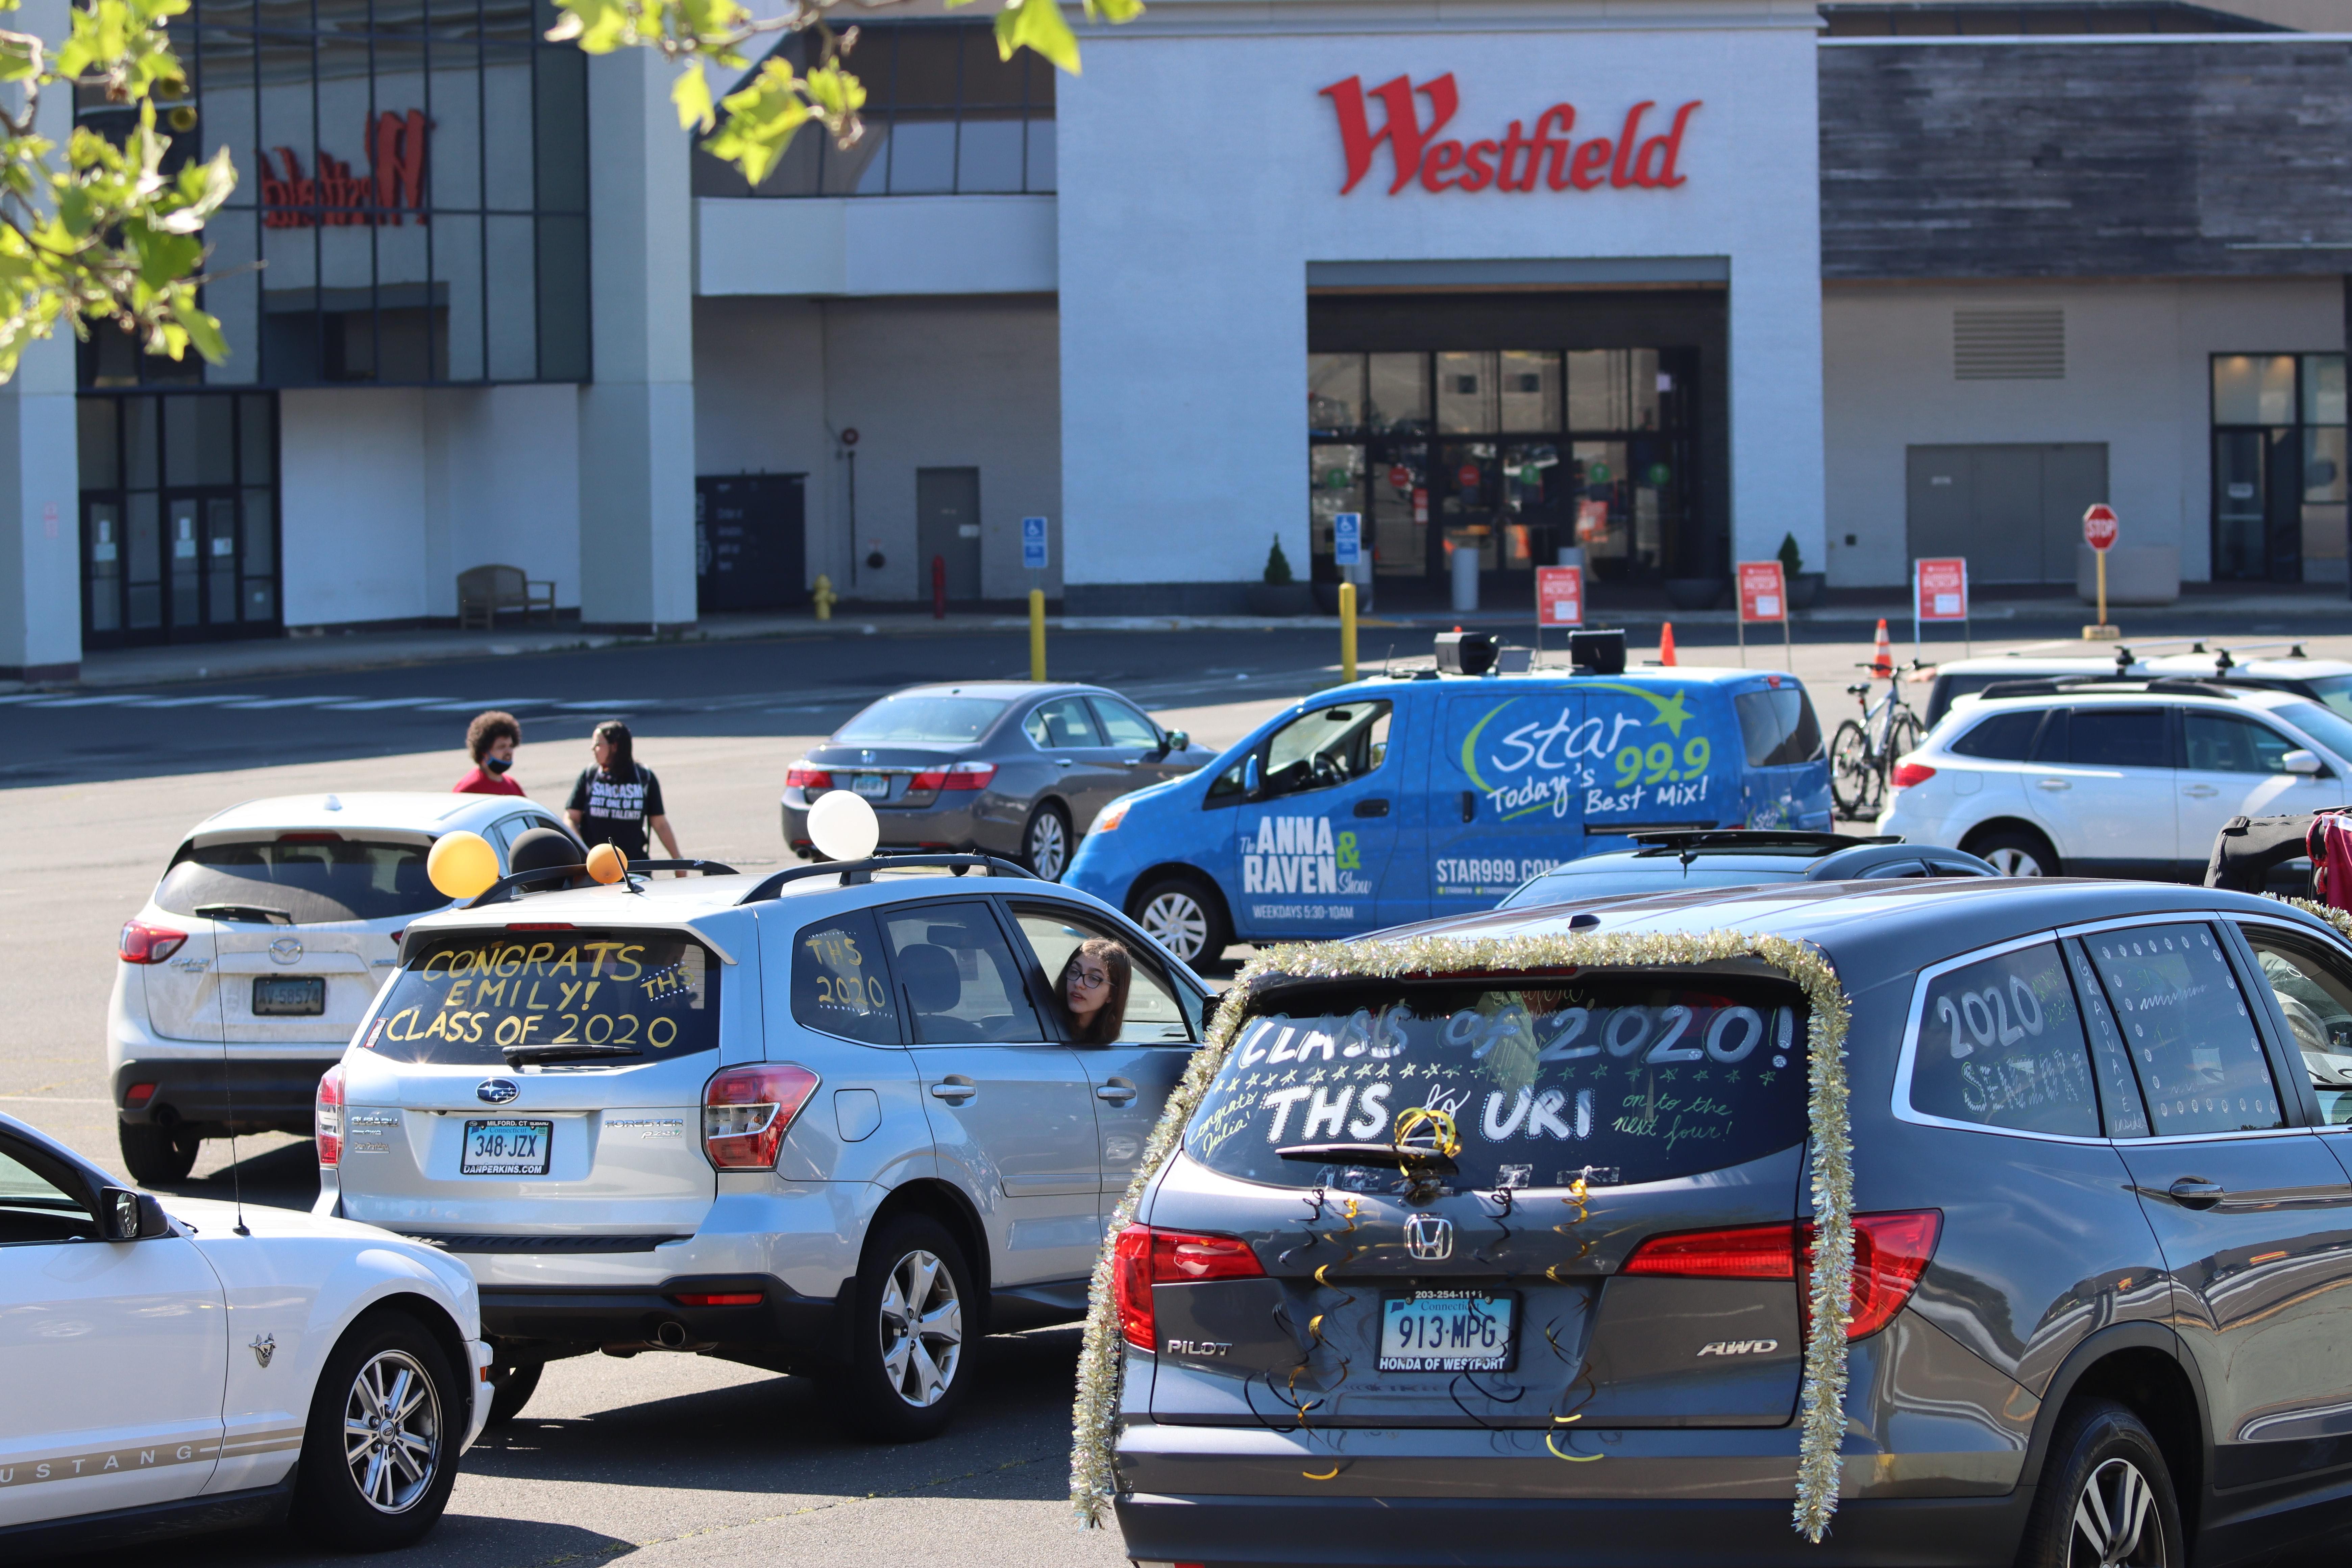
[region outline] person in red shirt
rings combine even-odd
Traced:
[[[526,792],[509,773],[520,736],[520,724],[509,713],[490,710],[476,716],[468,725],[467,746],[476,766],[454,785],[452,792],[520,796]]]

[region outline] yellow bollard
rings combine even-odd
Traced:
[[[1339,595],[1342,676],[1343,683],[1351,683],[1357,679],[1357,622],[1356,616],[1357,595],[1356,584],[1351,582],[1343,582],[1339,584]]]
[[[816,578],[813,596],[815,618],[821,621],[831,619],[833,606],[837,599],[828,575],[821,574]]]
[[[1029,593],[1030,649],[1031,680],[1041,684],[1046,680],[1045,635],[1045,597],[1041,588],[1032,588]]]

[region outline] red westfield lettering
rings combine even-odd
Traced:
[[[1573,137],[1578,110],[1571,103],[1557,103],[1537,116],[1532,135],[1515,119],[1502,138],[1468,142],[1436,139],[1459,109],[1459,90],[1450,72],[1415,85],[1403,74],[1368,91],[1355,76],[1320,89],[1334,103],[1346,163],[1342,195],[1352,192],[1370,171],[1381,145],[1387,144],[1394,172],[1388,194],[1396,195],[1416,181],[1426,190],[1532,192],[1541,185],[1553,191],[1613,188],[1676,188],[1687,182],[1677,166],[1685,131],[1702,100],[1687,100],[1675,111],[1667,130],[1643,137],[1643,119],[1658,107],[1654,100],[1641,100],[1627,110],[1615,136]],[[1383,121],[1376,132],[1370,124],[1370,100],[1381,104]],[[1424,126],[1419,111],[1419,100],[1426,99],[1431,116]]]
[[[348,163],[319,152],[314,176],[304,176],[295,152],[284,146],[275,149],[284,169],[282,177],[273,172],[268,155],[259,156],[264,226],[275,228],[403,225],[404,210],[415,213],[420,226],[428,221],[425,211],[428,121],[422,110],[411,110],[404,115],[386,110],[363,125],[362,139],[372,164],[365,175],[352,175]]]

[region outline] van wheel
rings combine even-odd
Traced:
[[[2175,1568],[2185,1562],[2178,1505],[2166,1463],[2151,1433],[2129,1409],[2111,1400],[2084,1400],[2066,1412],[2054,1436],[2017,1559],[2019,1568]]]
[[[887,1442],[920,1441],[937,1436],[951,1420],[971,1382],[971,1344],[967,1338],[967,1311],[975,1329],[978,1320],[969,1270],[959,1245],[937,1221],[910,1213],[894,1220],[868,1244],[858,1279],[849,1363],[836,1377],[835,1400],[843,1424],[858,1435]]]
[[[128,1173],[138,1186],[150,1187],[184,1181],[191,1174],[201,1143],[194,1133],[180,1132],[151,1123],[118,1123],[118,1142]]]
[[[1145,931],[1188,967],[1219,960],[1234,938],[1220,902],[1190,878],[1170,877],[1155,882],[1135,895],[1129,911]]]
[[[377,1552],[408,1545],[423,1536],[441,1516],[449,1497],[463,1435],[464,1390],[430,1332],[404,1312],[373,1312],[354,1324],[328,1358],[313,1394],[296,1479],[292,1521],[302,1533],[321,1547],[346,1552]]]
[[[2004,877],[2029,878],[2053,877],[2063,875],[2060,858],[2040,835],[2021,829],[2000,829],[1984,835],[1963,847],[1989,862]]]
[[[545,1363],[539,1362],[495,1363],[489,1369],[490,1384],[493,1391],[488,1421],[490,1426],[505,1426],[520,1415],[531,1397],[540,1382]]]
[[[1070,826],[1060,806],[1049,803],[1039,805],[1032,814],[1023,834],[1023,852],[1024,863],[1034,875],[1046,881],[1059,881],[1070,861]]]

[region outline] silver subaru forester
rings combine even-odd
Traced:
[[[398,968],[318,1093],[322,1211],[382,1226],[462,1256],[481,1284],[484,1331],[496,1344],[494,1420],[513,1418],[548,1361],[581,1353],[696,1352],[828,1380],[847,1425],[883,1439],[919,1439],[946,1426],[971,1381],[969,1359],[982,1335],[1078,1318],[1105,1223],[1200,1035],[1206,994],[1199,980],[1108,906],[983,856],[945,855],[534,892],[512,877],[468,907],[409,925]],[[1114,1043],[1077,1044],[1054,984],[1076,946],[1091,936],[1118,941],[1133,958],[1132,989]]]

